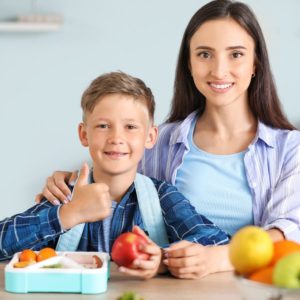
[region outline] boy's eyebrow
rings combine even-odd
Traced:
[[[98,117],[100,118],[96,118],[95,121],[109,121],[112,119],[104,117]],[[131,122],[138,122],[138,120],[131,118],[125,118],[123,119],[122,120],[122,121]]]
[[[235,45],[237,46],[230,46],[226,47],[226,50],[230,50],[241,49],[247,50],[248,49],[244,46],[240,45]],[[199,46],[194,49],[196,50],[208,50],[215,51],[215,49],[211,47],[207,46]]]

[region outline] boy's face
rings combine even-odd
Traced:
[[[146,105],[139,101],[134,100],[133,97],[121,94],[111,94],[103,97],[95,107],[92,113],[86,113],[86,122],[79,125],[79,135],[82,145],[88,147],[93,161],[94,170],[98,175],[113,176],[124,174],[135,174],[138,164],[144,153],[145,148],[150,149],[155,143],[157,135],[157,127],[153,126],[150,120]]]

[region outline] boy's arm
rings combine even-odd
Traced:
[[[58,216],[60,206],[53,207],[48,201],[45,201],[37,205],[36,205],[24,212],[5,219],[0,222],[0,260],[6,260],[11,258],[14,253],[21,251],[26,248],[39,249],[46,246],[54,246],[58,236],[64,232],[60,224]]]
[[[223,245],[229,242],[229,236],[205,217],[197,213],[195,209],[175,187],[163,183],[159,188],[159,192],[161,201],[161,205],[168,235],[171,242],[177,242],[164,250],[165,258],[163,261],[172,275],[179,278],[200,278],[209,274],[216,272],[232,270],[232,266],[229,261],[228,250],[228,245]],[[206,246],[208,245],[219,245],[215,247]]]
[[[204,245],[221,245],[229,242],[229,235],[224,232],[204,216],[197,213],[194,207],[190,203],[177,189],[177,188],[169,184],[162,182],[158,188],[160,201],[166,226],[166,228],[170,242],[176,242],[181,240],[185,240]]]

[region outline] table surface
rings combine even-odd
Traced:
[[[236,287],[233,274],[229,272],[214,274],[200,280],[180,280],[167,275],[161,276],[147,280],[142,280],[126,276],[120,273],[116,270],[116,266],[112,263],[111,277],[108,283],[108,291],[102,294],[90,295],[75,294],[53,293],[37,293],[21,294],[9,293],[4,290],[4,269],[5,263],[0,263],[0,300],[15,300],[19,299],[26,300],[54,300],[66,300],[89,299],[116,300],[124,291],[133,291],[137,293],[146,300],[154,300],[167,299],[171,300],[194,299],[213,300],[222,298],[222,300],[231,300],[242,299]]]

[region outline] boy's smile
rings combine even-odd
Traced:
[[[81,142],[84,146],[89,147],[90,154],[93,160],[94,176],[95,181],[102,180],[108,176],[125,175],[130,178],[134,179],[138,164],[143,155],[145,148],[151,148],[154,144],[156,139],[157,129],[152,125],[146,105],[143,104],[142,100],[136,100],[131,96],[120,94],[110,94],[103,97],[96,105],[92,112],[86,113],[86,122],[79,125],[79,134]]]

